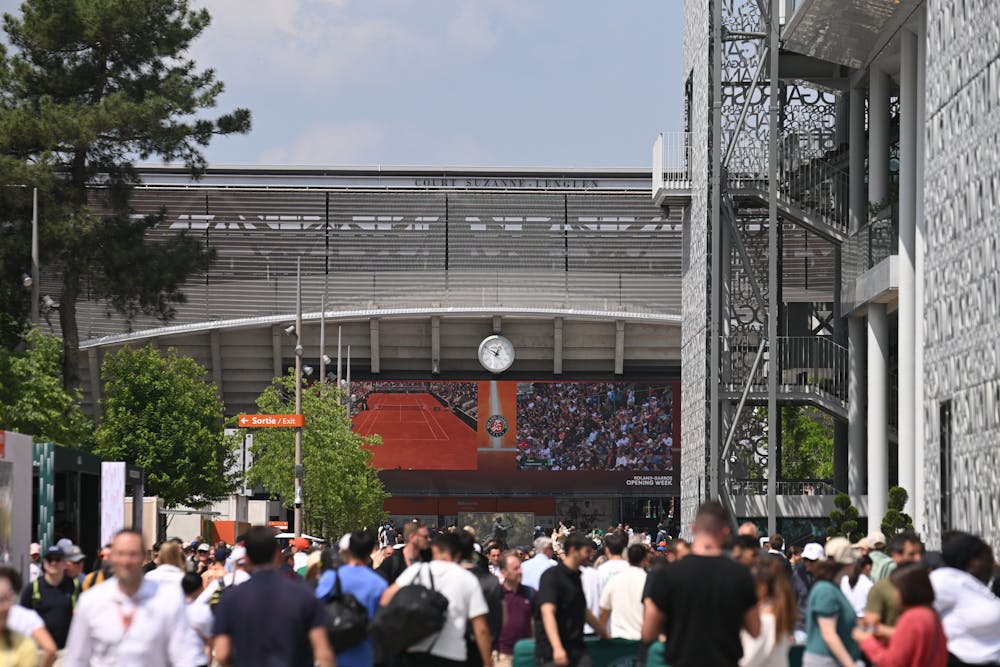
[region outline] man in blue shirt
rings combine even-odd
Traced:
[[[342,556],[345,563],[338,568],[324,572],[317,585],[316,597],[326,603],[335,590],[335,582],[339,576],[341,590],[343,594],[351,594],[364,606],[370,620],[378,608],[381,596],[388,584],[384,578],[373,571],[370,566],[370,556],[375,546],[376,536],[369,530],[360,530],[350,533],[348,549]],[[370,667],[374,660],[374,649],[370,638],[336,654],[337,667]]]
[[[334,658],[327,634],[329,619],[325,609],[306,584],[283,577],[278,570],[281,552],[272,529],[264,526],[255,526],[246,532],[245,546],[250,564],[251,580],[227,590],[217,605],[213,628],[215,658],[225,667],[232,665],[280,665],[288,667],[334,667]]]

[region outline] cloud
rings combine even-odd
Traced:
[[[321,125],[310,128],[289,145],[271,149],[262,153],[259,162],[267,165],[285,164],[308,165],[353,165],[367,162],[372,152],[382,145],[385,138],[384,130],[377,124],[366,120],[339,125]]]

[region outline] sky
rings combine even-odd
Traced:
[[[218,109],[250,108],[254,125],[250,134],[216,139],[205,153],[211,164],[371,166],[649,167],[656,132],[681,130],[683,0],[631,0],[613,3],[606,0],[191,0],[193,5],[208,8],[214,20],[190,54],[201,67],[212,67],[226,87]],[[0,0],[1,9],[9,12],[18,4],[13,0]]]

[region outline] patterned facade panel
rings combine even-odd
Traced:
[[[711,1],[685,2],[685,76],[691,78],[688,87],[688,122],[691,135],[690,169],[692,182],[692,197],[686,237],[688,246],[685,250],[688,262],[683,279],[682,370],[682,431],[684,435],[684,446],[682,450],[681,511],[682,526],[689,525],[707,486],[707,459],[708,445],[707,418],[708,325],[709,223],[709,138],[711,129],[710,96]]]
[[[996,325],[1000,315],[1000,110],[1000,6],[990,0],[972,0],[963,3],[928,1],[927,142],[925,208],[927,227],[924,304],[925,310],[925,490],[929,545],[938,546],[944,528],[964,529],[981,535],[996,548],[1000,547],[1000,525],[995,521],[1000,509],[1000,366],[996,342]]]

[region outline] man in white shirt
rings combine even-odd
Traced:
[[[185,642],[188,627],[183,596],[179,586],[165,586],[143,578],[143,562],[145,550],[141,533],[128,529],[119,532],[112,542],[110,557],[114,576],[89,590],[80,597],[70,631],[63,663],[66,667],[153,667],[191,665],[191,657]]]
[[[625,557],[625,550],[628,544],[628,537],[623,531],[617,530],[604,535],[604,549],[607,560],[597,568],[603,588],[612,577],[628,569],[628,563]]]
[[[643,617],[643,604],[642,597],[647,575],[644,566],[650,552],[644,545],[635,544],[627,548],[628,568],[608,581],[601,594],[599,621],[602,627],[606,627],[610,619],[610,634],[612,638],[621,638],[631,640],[640,640]]]
[[[461,556],[458,534],[444,533],[434,537],[431,545],[433,560],[429,563],[418,563],[410,566],[384,592],[381,599],[381,606],[387,605],[402,586],[418,583],[430,588],[433,576],[433,588],[448,598],[447,616],[441,632],[411,646],[403,656],[403,665],[427,664],[421,660],[428,654],[446,661],[466,662],[468,655],[466,639],[466,625],[471,624],[483,665],[492,665],[492,639],[487,621],[488,607],[477,577],[457,563]]]
[[[543,536],[535,539],[533,544],[535,555],[522,564],[522,585],[537,589],[544,571],[556,565],[553,559],[554,552],[552,538]]]

